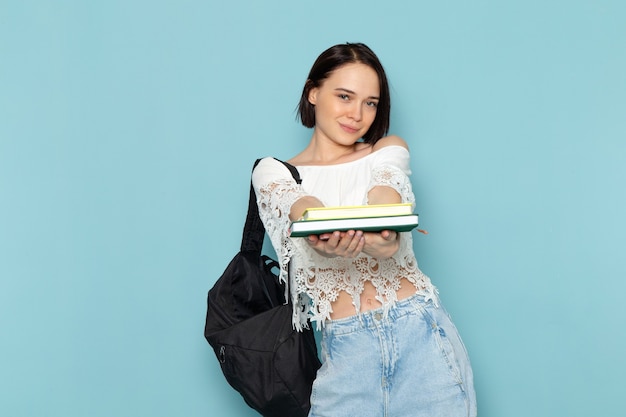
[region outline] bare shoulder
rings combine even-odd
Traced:
[[[307,149],[304,149],[304,150],[288,160],[286,161],[289,163],[295,166],[300,165],[307,165],[307,164],[310,160],[310,156],[307,152]]]
[[[394,135],[390,135],[382,138],[377,141],[372,149],[375,151],[384,147],[389,146],[402,146],[408,150],[408,145],[405,140],[398,136]]]

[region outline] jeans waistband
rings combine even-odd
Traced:
[[[322,330],[325,335],[350,333],[362,329],[380,326],[384,321],[394,321],[400,317],[414,312],[419,309],[419,306],[424,306],[431,304],[438,305],[437,295],[431,295],[427,296],[418,292],[414,294],[389,305],[359,313],[355,315],[335,320],[330,320],[326,321]]]

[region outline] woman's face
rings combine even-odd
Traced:
[[[369,66],[359,63],[350,63],[337,68],[322,83],[319,87],[311,89],[308,98],[310,103],[315,106],[315,133],[329,140],[342,145],[352,145],[367,132],[375,119],[380,93],[379,80],[376,72]]]

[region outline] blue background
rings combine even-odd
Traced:
[[[203,335],[206,292],[237,250],[246,209],[251,163],[261,155],[289,158],[305,146],[311,133],[296,123],[294,112],[305,77],[316,55],[331,45],[348,41],[366,42],[376,51],[386,67],[392,85],[392,132],[406,138],[412,150],[413,178],[421,224],[431,234],[415,236],[420,267],[431,276],[463,336],[474,366],[481,417],[622,416],[623,412],[626,336],[624,237],[625,228],[626,117],[626,3],[618,0],[412,1],[139,1],[0,1],[0,416],[256,416],[227,384]]]

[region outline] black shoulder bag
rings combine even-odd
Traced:
[[[294,329],[292,323],[292,301],[284,298],[285,290],[274,271],[278,266],[278,262],[261,253],[265,230],[259,215],[254,190],[251,183],[249,206],[240,250],[208,293],[208,304],[204,334],[215,353],[227,382],[241,394],[246,403],[265,417],[307,417],[310,407],[310,398],[313,380],[321,364],[317,355],[317,349],[313,333],[310,327],[300,332]],[[284,161],[297,183],[301,182],[297,169]]]

